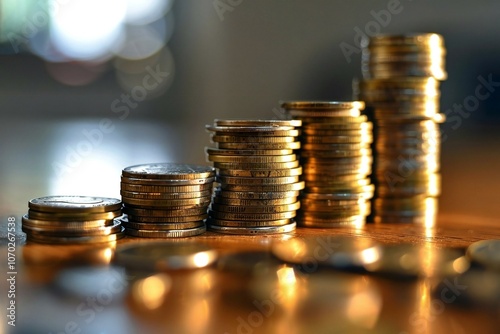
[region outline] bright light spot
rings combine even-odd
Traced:
[[[114,249],[116,246],[113,247],[113,248],[107,247],[107,248],[103,250],[103,257],[105,261],[105,263],[110,263],[114,253]]]
[[[137,25],[144,25],[154,21],[158,19],[162,16],[167,12],[168,12],[172,4],[173,0],[125,0],[127,7],[125,21],[130,24]]]
[[[377,322],[381,309],[381,300],[379,295],[375,293],[369,292],[363,292],[356,294],[350,298],[347,307],[346,313],[348,318],[351,322],[361,326],[365,328],[373,328]]]
[[[361,252],[361,256],[363,263],[367,264],[371,264],[377,262],[380,258],[381,256],[380,251],[378,247],[373,247],[364,250]]]
[[[145,307],[151,310],[156,309],[162,305],[166,295],[169,291],[172,283],[171,279],[168,275],[164,274],[158,274],[153,276],[148,277],[140,281],[133,286],[133,295],[136,300],[140,302]]]
[[[210,258],[208,254],[206,253],[199,253],[194,256],[194,265],[200,268],[204,267],[208,265],[210,261]]]
[[[165,31],[158,30],[151,26],[130,26],[126,28],[125,40],[121,49],[116,54],[116,55],[125,59],[129,59],[131,60],[147,58],[158,52],[165,44]]]
[[[283,267],[277,271],[278,280],[280,285],[293,285],[296,283],[296,279],[294,271],[294,269],[290,267]]]
[[[463,256],[459,258],[455,260],[454,260],[452,265],[455,272],[459,274],[461,274],[468,270],[470,266],[470,262]]]
[[[123,23],[126,11],[126,3],[122,0],[70,0],[63,5],[53,0],[52,12],[53,22],[51,29],[52,39],[56,48],[69,57],[84,60],[95,59],[109,56],[112,47],[118,44],[123,34]]]

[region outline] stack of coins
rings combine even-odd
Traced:
[[[141,237],[187,237],[201,234],[206,231],[205,220],[207,216],[207,210],[210,202],[215,174],[214,168],[207,166],[203,166],[169,163],[156,163],[131,166],[122,170],[121,185],[121,193],[124,206],[123,210],[127,216],[121,220],[127,235]]]
[[[362,66],[363,80],[354,83],[354,96],[365,101],[376,126],[375,131],[375,158],[376,198],[374,202],[374,222],[412,222],[433,225],[436,217],[437,203],[436,197],[440,194],[439,156],[440,146],[440,133],[438,124],[444,121],[444,116],[439,113],[439,80],[444,80],[446,76],[444,65],[445,50],[442,36],[435,34],[421,34],[398,36],[379,36],[363,41]]]
[[[216,182],[219,186],[215,189],[207,223],[208,228],[214,231],[230,234],[257,234],[284,233],[294,231],[296,226],[294,218],[300,205],[298,198],[300,190],[304,188],[304,183],[299,180],[302,170],[294,151],[301,147],[298,139],[299,131],[295,128],[301,125],[301,121],[293,120],[215,120],[214,125],[208,125],[207,130],[212,133],[211,140],[216,144],[216,148],[206,148],[207,159],[212,162],[217,170]]]
[[[80,196],[49,196],[30,200],[28,214],[22,217],[22,229],[27,235],[27,239],[34,242],[59,244],[72,243],[80,244],[116,241],[124,235],[122,226],[118,217],[122,216],[120,200],[111,198]]]
[[[348,102],[286,102],[281,105],[287,116],[302,120],[301,148],[299,152],[301,164],[304,170],[303,177],[305,188],[301,196],[301,207],[297,221],[300,226],[325,228],[343,226],[359,226],[365,224],[366,216],[370,214],[370,206],[369,199],[373,196],[374,188],[368,177],[371,173],[372,155],[370,147],[372,140],[372,125],[364,115],[360,115],[360,110],[364,109],[364,103],[356,101]]]

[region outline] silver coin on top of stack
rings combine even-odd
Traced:
[[[374,203],[374,221],[390,223],[405,222],[423,223],[428,226],[434,225],[437,208],[437,198],[440,194],[440,176],[439,172],[440,136],[439,125],[445,118],[439,111],[439,80],[447,79],[444,64],[445,50],[442,36],[435,34],[417,34],[415,35],[388,35],[376,36],[363,41],[362,70],[364,79],[353,83],[354,96],[365,101],[375,124],[375,156],[374,167],[377,191]]]
[[[302,170],[294,151],[301,147],[298,140],[300,121],[296,120],[216,120],[213,125],[207,125],[207,131],[212,132],[211,139],[216,144],[216,148],[206,147],[207,160],[212,162],[217,170],[216,181],[218,185],[215,189],[207,223],[209,229],[217,232],[229,234],[257,234],[286,233],[294,231],[296,226],[294,218],[300,206],[298,199],[299,193],[304,187],[304,183],[299,180]]]
[[[22,217],[22,229],[27,235],[28,240],[42,243],[69,244],[73,243],[78,244],[94,243],[115,241],[124,236],[123,229],[118,218],[122,215],[121,207],[122,205],[119,199],[101,197],[79,196],[48,196],[33,199],[28,202],[29,208],[28,214]]]
[[[169,163],[153,163],[131,166],[123,169],[121,180],[121,193],[124,206],[123,210],[127,216],[122,219],[122,224],[125,228],[125,233],[132,236],[142,237],[165,238],[185,237],[199,235],[206,231],[205,221],[211,197],[213,184],[215,177],[215,169],[211,167],[185,164]]]
[[[370,206],[369,199],[373,196],[374,188],[368,176],[371,174],[372,155],[370,147],[372,140],[372,125],[360,112],[364,107],[364,103],[358,101],[334,102],[295,101],[282,103],[286,116],[302,120],[301,148],[299,152],[301,163],[304,169],[302,178],[305,182],[305,187],[300,198],[301,206],[297,220],[298,226],[324,228],[344,226],[362,226],[366,220],[366,216],[370,214]]]

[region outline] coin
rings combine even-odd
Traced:
[[[208,155],[207,158],[208,160],[213,162],[228,163],[276,163],[292,162],[298,159],[295,154],[287,154],[289,155],[265,156],[252,156],[230,155]]]
[[[262,205],[258,206],[250,206],[232,205],[228,205],[216,203],[211,203],[211,210],[220,212],[239,213],[250,213],[254,214],[256,213],[260,214],[269,213],[279,213],[284,212],[295,211],[300,208],[300,202],[298,201],[290,204],[272,205],[266,206]]]
[[[211,189],[208,189],[204,191],[200,191],[184,192],[180,193],[176,192],[172,193],[166,192],[167,193],[161,192],[136,192],[121,190],[120,193],[124,201],[127,202],[129,198],[132,199],[164,199],[168,200],[185,199],[199,198],[209,196],[211,195]]]
[[[252,207],[257,206],[278,206],[288,204],[292,204],[297,202],[297,197],[288,197],[276,199],[240,199],[230,198],[219,196],[214,196],[212,200],[212,204],[218,204],[234,206],[247,206]]]
[[[299,182],[299,176],[272,177],[265,178],[249,177],[218,176],[216,181],[222,185],[230,185],[278,185],[295,183]]]
[[[28,204],[30,209],[37,211],[49,213],[101,213],[119,210],[121,207],[121,201],[117,199],[113,198],[82,196],[49,196],[45,197],[41,197],[30,200]]]
[[[302,167],[296,167],[298,168],[281,169],[259,170],[242,170],[218,169],[218,175],[221,176],[244,177],[259,178],[284,177],[295,176],[300,176],[302,173]]]
[[[235,143],[231,142],[218,142],[216,146],[220,149],[241,150],[295,150],[300,148],[300,141],[292,141],[294,142],[276,143],[258,143],[246,142],[242,143],[236,142]]]
[[[330,110],[316,110],[310,111],[289,109],[287,112],[289,114],[293,117],[298,117],[299,119],[302,117],[358,117],[361,115],[359,109],[352,109]]]
[[[496,270],[500,270],[500,240],[491,239],[493,240],[484,240],[473,243],[467,248],[467,257],[472,261],[481,265],[488,269]]]
[[[164,209],[157,209],[137,208],[126,206],[123,207],[123,212],[130,215],[152,217],[166,217],[164,218],[170,217],[189,216],[206,214],[207,208],[202,206],[200,207],[185,208],[179,209],[170,209],[172,208]]]
[[[297,127],[301,126],[301,120],[269,120],[267,119],[263,120],[241,119],[215,119],[214,122],[215,126],[233,126],[240,127],[245,126],[243,127],[264,126],[278,126],[293,127]]]
[[[208,229],[216,232],[228,234],[251,235],[271,234],[280,233],[289,233],[295,231],[296,227],[296,222],[291,223],[286,225],[278,226],[251,227],[233,227],[213,225],[209,225]]]
[[[158,199],[152,200],[127,198],[124,202],[130,206],[134,206],[143,208],[147,207],[152,208],[159,208],[174,207],[178,208],[187,207],[196,207],[207,206],[210,202],[210,195],[205,197],[185,199],[169,200]]]
[[[216,250],[201,243],[189,242],[166,242],[159,242],[136,243],[119,246],[116,251],[114,261],[126,268],[143,269],[159,271],[182,269],[191,269],[202,268],[211,265],[217,260],[218,254]]]
[[[304,189],[305,183],[302,181],[298,182],[289,184],[267,185],[239,185],[225,184],[221,184],[220,189],[225,191],[242,192],[240,191],[249,192],[281,192],[296,191]]]
[[[207,218],[207,214],[205,213],[203,214],[186,216],[164,217],[145,216],[127,215],[127,217],[121,218],[122,223],[125,221],[131,222],[144,223],[178,223],[193,222],[197,222],[202,221]]]
[[[165,223],[143,222],[139,222],[132,220],[133,221],[126,219],[122,219],[122,225],[126,228],[141,230],[151,230],[158,231],[173,230],[188,229],[197,228],[201,227],[205,225],[203,221],[195,221],[176,223]]]
[[[91,220],[73,220],[75,221],[67,220],[42,220],[30,218],[29,215],[24,215],[22,218],[22,226],[33,227],[37,227],[51,229],[59,229],[64,231],[66,229],[78,229],[97,228],[106,226],[113,225],[113,218],[109,219]]]
[[[204,225],[198,227],[192,228],[173,230],[155,230],[139,229],[125,228],[125,232],[127,235],[139,237],[158,238],[177,238],[194,236],[202,234],[206,232],[206,228]]]
[[[286,143],[293,143],[297,141],[298,134],[294,135],[286,136],[280,136],[276,137],[272,136],[256,136],[252,135],[244,136],[246,135],[241,136],[237,136],[232,134],[230,135],[218,135],[216,134],[211,136],[211,140],[216,143],[254,143],[252,144],[259,143],[267,144]]]
[[[124,228],[122,227],[121,231],[117,233],[108,235],[90,236],[74,236],[70,237],[62,236],[58,236],[34,234],[28,233],[27,236],[27,240],[41,243],[62,244],[78,244],[101,243],[114,242],[120,239],[124,236]]]
[[[276,170],[296,168],[299,167],[299,160],[287,162],[266,162],[262,163],[246,162],[214,162],[214,166],[218,169],[232,169],[239,170],[243,169],[250,170],[271,170],[276,169]]]
[[[232,149],[210,148],[206,147],[206,153],[210,155],[224,155],[233,156],[237,155],[246,156],[265,156],[269,155],[271,156],[284,155],[288,155],[293,154],[293,150],[289,149],[276,149],[272,150],[266,149],[251,149],[253,150],[245,149]]]
[[[313,110],[320,109],[318,110],[331,109],[365,109],[365,104],[361,101],[290,101],[281,103],[281,107],[287,110]]]
[[[254,221],[275,220],[290,219],[296,217],[296,212],[292,211],[273,213],[261,213],[257,214],[251,213],[240,213],[222,212],[210,210],[209,209],[208,214],[210,218],[230,220]]]
[[[299,190],[283,191],[261,191],[263,192],[255,191],[231,191],[223,190],[217,187],[214,192],[215,196],[219,196],[224,198],[241,199],[265,200],[280,199],[299,196]]]
[[[144,178],[134,178],[122,176],[121,179],[121,184],[124,184],[128,186],[132,185],[143,186],[156,186],[160,187],[183,186],[190,186],[210,184],[215,180],[214,176],[205,178],[185,179],[180,179],[176,180],[172,179],[166,179],[150,178],[152,179]]]
[[[96,236],[103,236],[115,234],[121,231],[121,222],[117,219],[113,220],[112,225],[107,225],[94,227],[82,226],[63,226],[65,227],[58,226],[54,227],[48,226],[42,226],[31,224],[25,224],[27,218],[28,217],[24,216],[22,230],[29,235],[42,236],[52,236],[73,237]]]
[[[35,220],[47,220],[52,222],[56,221],[57,223],[64,222],[72,222],[81,223],[81,221],[91,222],[92,221],[101,221],[103,220],[110,221],[115,218],[121,216],[121,210],[111,211],[106,212],[88,213],[75,213],[71,212],[57,213],[53,213],[41,212],[34,210],[28,210],[28,218]]]
[[[324,219],[312,218],[300,217],[302,216],[297,217],[297,221],[299,226],[303,227],[312,228],[328,228],[349,227],[353,227],[358,228],[365,224],[366,219],[364,215],[355,215],[357,216],[332,217]]]
[[[144,164],[127,167],[122,170],[122,176],[133,178],[159,179],[172,180],[187,180],[208,178],[215,176],[215,171],[212,167],[195,165],[171,163],[152,163],[150,164]]]
[[[212,225],[223,227],[237,227],[241,228],[264,227],[271,227],[286,226],[295,222],[291,219],[269,220],[262,221],[260,220],[245,221],[233,220],[210,218],[206,220],[209,230]]]

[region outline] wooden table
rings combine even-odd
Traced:
[[[327,270],[306,274],[297,273],[292,266],[281,265],[264,268],[265,274],[253,275],[220,270],[216,266],[200,269],[167,272],[171,284],[160,306],[151,307],[138,301],[133,293],[145,275],[127,271],[126,279],[118,291],[92,299],[59,292],[55,283],[61,270],[82,266],[107,266],[111,265],[115,248],[130,242],[148,242],[152,240],[127,237],[115,243],[86,246],[68,245],[47,245],[31,243],[16,246],[16,328],[5,324],[0,333],[253,333],[500,333],[500,307],[486,308],[470,307],[445,299],[435,292],[438,285],[454,279],[436,278],[425,278],[406,280],[361,273],[349,273]],[[294,235],[301,237],[337,235],[367,237],[386,244],[411,243],[432,248],[452,247],[463,250],[472,242],[484,239],[500,239],[500,226],[496,220],[461,216],[440,215],[436,227],[428,228],[418,225],[368,224],[361,228],[317,229],[298,229]],[[289,236],[284,235],[266,236],[230,236],[208,232],[203,235],[188,239],[210,245],[223,254],[245,251],[269,251],[271,243]],[[291,276],[283,281],[275,278],[284,272]],[[4,278],[0,284],[3,291],[7,291],[9,286]],[[2,271],[7,272],[5,256],[1,256]],[[0,305],[5,306],[6,292],[3,292]],[[1,255],[8,251],[3,247]]]

